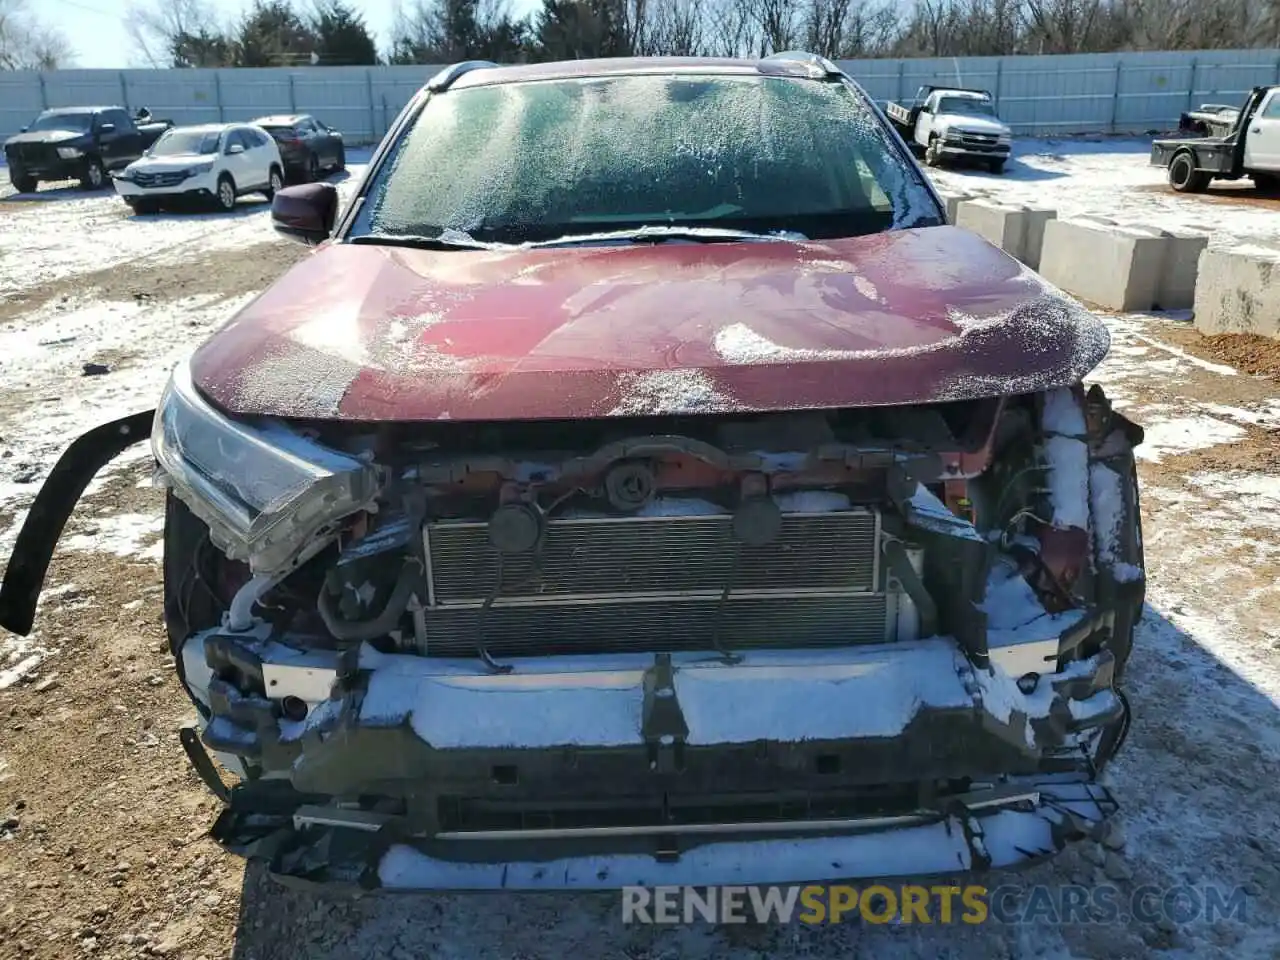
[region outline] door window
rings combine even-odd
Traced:
[[[1261,115],[1265,119],[1280,119],[1280,93],[1274,92],[1269,95],[1269,99],[1263,109]]]

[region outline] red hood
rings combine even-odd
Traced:
[[[324,247],[289,272],[195,352],[194,380],[213,401],[230,412],[365,421],[532,419],[864,406],[967,399],[1032,391],[1075,383],[1104,357],[1110,341],[1102,322],[977,236],[953,227],[933,227],[836,241],[649,245],[497,251],[432,251],[337,244]]]

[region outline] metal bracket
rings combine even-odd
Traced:
[[[645,672],[642,729],[643,738],[650,747],[651,764],[656,772],[676,772],[683,768],[683,745],[688,736],[689,730],[676,696],[672,663],[670,654],[657,654],[652,667]]]

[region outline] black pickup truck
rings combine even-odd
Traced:
[[[78,179],[84,189],[101,189],[107,182],[107,171],[123,167],[137,159],[172,125],[172,121],[154,121],[145,109],[132,116],[119,106],[94,106],[46,110],[19,134],[5,141],[4,150],[10,181],[20,193],[35,191],[41,181]]]

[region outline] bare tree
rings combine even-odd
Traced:
[[[648,23],[643,38],[643,46],[637,48],[637,53],[648,55],[696,56],[706,52],[706,36],[709,23],[708,13],[702,0],[649,0],[648,11]]]
[[[757,47],[754,7],[755,0],[710,0],[711,5],[707,12],[709,37],[707,47],[708,53],[714,56],[733,57],[745,55]]]
[[[40,22],[27,6],[26,0],[0,0],[0,70],[50,70],[67,66],[72,58],[72,51],[66,36],[54,28]]]
[[[806,49],[832,58],[843,59],[883,55],[896,39],[902,27],[896,8],[888,3],[878,4],[865,0],[808,0],[802,15]]]
[[[134,0],[129,7],[125,19],[125,28],[145,63],[153,67],[197,66],[227,66],[230,58],[230,31],[220,24],[205,0]]]
[[[1023,0],[1026,4],[1030,39],[1037,53],[1076,53],[1093,49],[1096,32],[1101,25],[1104,12],[1101,0]]]

